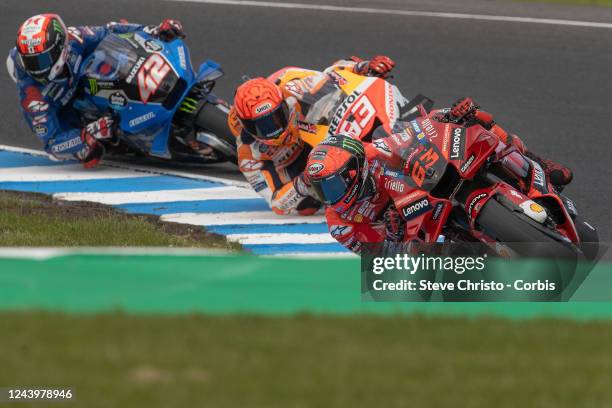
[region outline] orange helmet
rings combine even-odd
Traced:
[[[260,77],[247,81],[238,87],[234,99],[234,107],[238,117],[245,130],[258,141],[268,145],[287,145],[294,142],[297,135],[297,128],[296,124],[297,118],[294,107],[289,105],[283,96],[279,87],[265,78]]]
[[[16,47],[23,67],[26,72],[35,79],[42,82],[55,79],[64,73],[66,65],[68,53],[68,30],[58,14],[41,14],[32,17],[25,21],[18,30]]]

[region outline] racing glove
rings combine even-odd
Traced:
[[[390,206],[385,212],[383,216],[384,217],[385,233],[385,241],[396,242],[400,242],[404,239],[406,222],[405,221],[394,206]]]
[[[491,130],[496,124],[491,114],[487,112],[480,110],[480,106],[475,103],[470,97],[463,97],[465,98],[460,98],[454,102],[449,113],[450,117],[456,122],[459,122],[463,120],[474,120],[488,130]]]
[[[369,60],[362,60],[359,58],[354,56],[350,58],[357,63],[354,68],[354,72],[360,75],[369,76],[376,76],[382,78],[386,78],[395,65],[395,63],[390,57],[384,56],[376,56]]]
[[[305,197],[309,197],[316,198],[316,194],[312,190],[312,186],[304,172],[300,174],[293,179],[294,183],[294,187],[297,193]]]
[[[85,168],[91,168],[96,166],[99,162],[104,152],[104,148],[101,142],[112,142],[114,137],[112,127],[114,122],[111,117],[103,117],[86,125],[81,132],[81,139],[85,147],[76,156],[79,160],[83,162]]]
[[[154,32],[160,40],[167,42],[173,41],[178,38],[185,38],[185,36],[181,22],[179,20],[171,19],[166,19],[155,28]]]

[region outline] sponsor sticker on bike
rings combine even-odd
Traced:
[[[468,208],[468,215],[472,217],[472,211],[474,210],[478,211],[480,208],[480,201],[487,197],[489,195],[486,193],[480,193],[475,196],[470,202]]]
[[[124,108],[127,104],[127,98],[120,92],[115,92],[111,94],[110,93],[108,101],[112,108],[116,109],[120,109]]]
[[[64,151],[74,147],[81,144],[82,142],[81,138],[79,136],[74,138],[53,146],[51,148],[52,152],[55,153],[60,153]]]
[[[465,152],[464,153],[465,147],[465,128],[457,127],[452,130],[451,135],[451,145],[450,156],[449,156],[451,160],[462,160],[464,156]]]
[[[433,139],[437,138],[438,134],[436,129],[429,118],[423,120],[421,124],[425,134],[427,135],[429,139]]]
[[[129,84],[131,83],[146,59],[145,57],[140,57],[134,65],[130,71],[130,72],[126,78],[125,81]]]
[[[443,202],[438,202],[436,205],[432,214],[432,219],[433,221],[437,221],[439,218],[445,205]]]
[[[154,95],[164,79],[171,70],[170,66],[160,54],[151,54],[149,58],[142,64],[142,68],[137,72],[138,82],[138,86],[141,100],[145,105],[153,94]]]
[[[533,167],[533,180],[532,182],[534,187],[539,191],[543,193],[547,193],[548,191],[546,185],[546,179],[545,174],[542,168],[538,162],[532,161]]]
[[[149,39],[145,41],[144,46],[145,50],[152,53],[163,51],[164,47],[161,43],[157,41],[152,39]]]
[[[385,189],[401,193],[405,191],[405,186],[403,182],[399,180],[390,178],[385,181]]]
[[[410,220],[415,218],[427,212],[432,208],[429,201],[427,197],[421,199],[408,205],[402,208],[402,214],[406,220]]]
[[[131,127],[135,127],[156,117],[155,113],[153,112],[149,112],[145,114],[135,118],[129,121],[129,126]]]
[[[468,170],[475,159],[475,155],[473,154],[471,154],[469,158],[464,162],[460,169],[462,173],[464,173]]]
[[[185,48],[182,46],[181,46],[177,48],[177,50],[179,58],[179,64],[182,69],[187,69],[186,57]]]

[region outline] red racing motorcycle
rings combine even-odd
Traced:
[[[483,243],[501,256],[541,256],[542,246],[549,253],[583,257],[589,260],[595,259],[599,248],[597,231],[579,215],[572,200],[558,192],[548,179],[541,165],[525,156],[513,146],[506,145],[497,136],[478,124],[451,119],[445,110],[428,111],[419,104],[420,115],[409,122],[401,122],[401,132],[392,136],[400,146],[405,140],[396,169],[392,164],[386,171],[387,183],[397,183],[389,189],[398,210],[406,220],[406,236],[424,243],[436,243],[443,237],[446,241]],[[377,144],[376,134],[372,143]]]

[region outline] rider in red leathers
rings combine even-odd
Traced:
[[[419,199],[420,192],[416,191],[402,198],[400,203],[395,203],[392,198],[398,175],[394,170],[402,167],[402,150],[413,144],[412,135],[399,126],[392,135],[371,144],[364,144],[360,141],[342,134],[331,136],[313,149],[309,156],[306,170],[307,180],[316,196],[326,207],[326,216],[330,234],[344,246],[355,253],[360,253],[364,243],[382,243],[389,248],[399,243],[415,241],[417,237],[408,236],[406,229],[406,221],[396,208]],[[509,134],[494,122],[492,115],[478,109],[471,99],[465,98],[455,103],[451,109],[443,110],[438,113],[442,119],[463,122],[468,126],[477,123],[494,133],[507,145],[513,145],[527,156],[538,157],[527,151],[523,143],[517,136]],[[552,183],[560,188],[569,183],[572,175],[570,170],[553,162],[536,158],[543,166]]]

